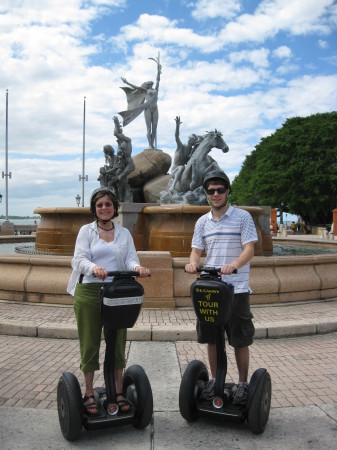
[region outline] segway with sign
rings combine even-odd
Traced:
[[[151,422],[153,411],[153,401],[152,390],[147,376],[143,368],[138,365],[133,365],[127,368],[124,374],[122,386],[123,395],[130,405],[130,409],[126,411],[121,411],[118,405],[115,385],[114,368],[116,342],[118,328],[132,328],[136,322],[140,312],[143,300],[144,292],[142,285],[135,280],[134,276],[139,276],[138,272],[129,271],[121,272],[108,272],[109,277],[114,277],[112,282],[107,283],[101,288],[100,295],[102,322],[106,330],[106,346],[104,366],[104,373],[105,387],[99,387],[94,389],[95,400],[98,408],[98,414],[90,415],[84,410],[81,390],[78,380],[72,372],[64,372],[59,380],[57,390],[57,399],[58,413],[61,430],[65,438],[70,441],[77,438],[83,426],[88,430],[131,424],[138,428],[144,428]]]
[[[179,396],[179,404],[180,412],[184,419],[190,422],[195,420],[201,416],[225,421],[240,422],[247,421],[251,430],[256,434],[262,433],[265,429],[269,416],[271,400],[271,377],[265,368],[258,368],[251,377],[248,389],[248,399],[246,405],[233,405],[233,398],[236,388],[235,383],[226,383],[227,367],[227,358],[224,335],[224,328],[231,316],[234,296],[234,289],[232,285],[226,283],[221,280],[220,269],[216,268],[202,268],[200,277],[192,283],[190,291],[193,305],[197,317],[201,323],[207,324],[214,329],[217,355],[217,368],[214,392],[214,397],[211,401],[203,399],[200,395],[205,385],[209,379],[207,367],[203,362],[196,360],[190,362],[185,371],[181,382]]]

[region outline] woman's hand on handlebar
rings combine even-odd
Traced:
[[[145,267],[140,266],[136,266],[135,271],[138,272],[139,272],[139,277],[141,278],[150,277],[151,275],[151,273],[149,269]]]
[[[235,272],[236,274],[238,267],[236,265],[232,264],[224,264],[221,268],[221,272],[220,270],[221,275],[230,275]]]
[[[195,263],[189,263],[185,265],[185,272],[192,274],[194,274],[198,273],[198,265]]]
[[[99,279],[103,280],[108,277],[108,273],[105,268],[98,266],[94,266],[93,270],[92,270],[95,277]]]

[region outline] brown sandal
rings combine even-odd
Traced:
[[[87,414],[91,416],[94,416],[98,414],[98,406],[95,399],[94,395],[84,395],[83,400],[83,404],[86,415]],[[92,401],[87,403],[85,402],[92,399]],[[94,412],[90,412],[90,410],[95,410]]]
[[[123,393],[118,393],[117,392],[116,397],[117,404],[121,412],[127,412],[129,411],[131,406],[130,402],[126,399],[125,400]],[[123,397],[121,400],[118,400],[118,397]]]

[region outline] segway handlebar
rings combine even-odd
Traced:
[[[130,271],[127,270],[123,271],[108,271],[107,274],[108,277],[121,276],[132,276],[139,277],[140,273],[137,271]],[[96,278],[95,274],[93,272],[92,277],[95,278]]]
[[[210,267],[205,267],[201,268],[197,268],[197,272],[206,272],[212,274],[210,273],[216,274],[220,274],[221,270],[221,266],[220,268]],[[237,274],[237,269],[233,269],[235,270],[231,273],[233,274]]]
[[[109,277],[116,276],[132,276],[139,277],[140,273],[137,271],[109,271],[107,272]]]

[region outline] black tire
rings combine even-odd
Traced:
[[[262,433],[265,429],[269,416],[271,401],[271,378],[267,370],[260,378],[258,385],[252,398],[249,406],[247,419],[250,428],[254,434],[258,434]]]
[[[82,396],[79,383],[75,375],[69,372],[64,372],[62,376],[60,377],[57,388],[57,399],[58,413],[61,430],[64,437],[69,441],[77,439],[81,430],[83,421],[83,415]]]
[[[196,420],[199,416],[197,408],[197,401],[204,384],[209,379],[207,367],[202,361],[194,360],[189,363],[183,375],[180,386],[179,395],[179,407],[182,417],[189,422]]]
[[[136,428],[144,428],[150,424],[153,414],[153,398],[151,386],[147,376],[143,368],[138,365],[132,365],[126,369],[123,379],[123,392],[125,396],[135,407],[135,414],[133,424]]]

